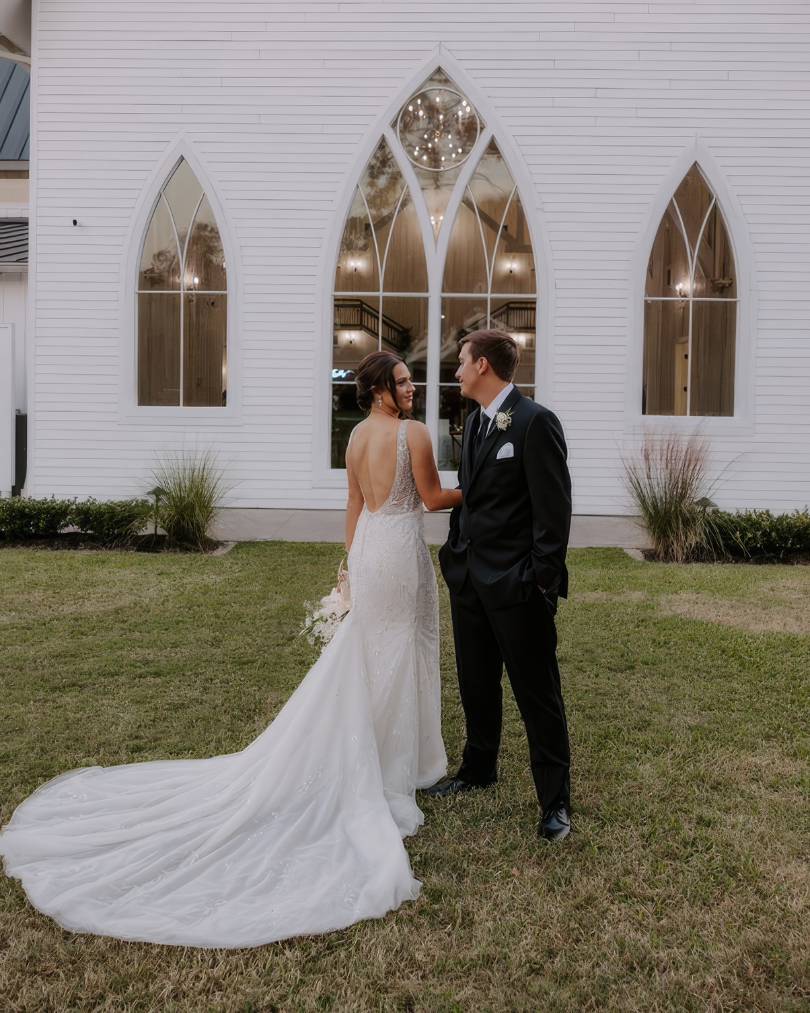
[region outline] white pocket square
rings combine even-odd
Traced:
[[[514,447],[512,443],[508,442],[503,445],[499,450],[496,456],[496,460],[509,459],[514,457]]]

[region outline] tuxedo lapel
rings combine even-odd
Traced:
[[[498,430],[493,419],[489,431],[482,444],[475,460],[470,462],[471,468],[469,475],[468,487],[472,485],[482,466],[496,445],[508,437],[508,429],[502,432]],[[515,387],[504,401],[498,412],[507,411],[515,406],[522,396],[519,390]]]

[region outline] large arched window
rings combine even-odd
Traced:
[[[517,381],[526,395],[534,396],[537,289],[533,251],[528,226],[514,180],[492,134],[464,93],[439,69],[404,104],[382,138],[363,173],[346,220],[334,280],[334,320],[332,364],[331,467],[343,468],[348,434],[362,416],[355,401],[354,370],[364,355],[377,348],[389,348],[404,355],[416,384],[415,415],[427,422],[434,436],[440,469],[455,469],[459,461],[462,431],[469,404],[462,401],[455,378],[459,339],[478,327],[501,327],[514,335],[523,349]],[[402,169],[408,165],[419,188],[411,193]]]
[[[697,164],[693,165],[679,186],[662,219],[649,260],[645,293],[643,413],[651,415],[732,416],[734,412],[734,390],[737,286],[733,253],[725,224],[715,198]]]
[[[416,415],[424,419],[425,355],[427,330],[428,286],[424,248],[411,196],[387,141],[383,139],[374,153],[357,188],[344,231],[334,282],[334,333],[332,371],[332,466],[342,467],[349,433],[361,416],[356,403],[354,371],[361,360],[373,350],[386,349],[398,353],[408,361],[417,386]]]
[[[226,404],[226,346],[227,290],[225,262],[220,235],[209,200],[186,160],[181,159],[163,188],[154,209],[143,246],[138,277],[138,405],[218,407]]]

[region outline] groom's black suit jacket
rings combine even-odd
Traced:
[[[473,436],[480,423],[480,409],[473,411],[466,420],[459,477],[464,502],[451,513],[449,538],[438,553],[442,571],[451,593],[461,596],[470,585],[485,606],[498,609],[526,601],[537,586],[553,606],[558,596],[567,597],[568,577],[565,563],[571,516],[571,489],[565,440],[560,422],[551,411],[513,389],[499,410],[511,412],[511,424],[504,432],[497,429],[493,420],[488,434],[473,461]],[[498,451],[511,442],[515,456],[498,459]]]

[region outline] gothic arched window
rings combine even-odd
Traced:
[[[226,358],[227,280],[222,242],[210,202],[186,160],[181,159],[162,189],[151,217],[141,255],[137,290],[138,338],[137,371],[138,405],[220,407],[226,404]]]
[[[523,349],[516,381],[527,395],[534,396],[534,378],[537,290],[531,238],[516,185],[489,128],[459,88],[439,69],[406,101],[384,134],[361,177],[346,221],[335,274],[332,385],[331,466],[342,469],[349,432],[362,415],[355,401],[354,368],[373,349],[390,348],[405,357],[417,387],[414,413],[432,429],[440,469],[455,469],[458,465],[463,425],[470,404],[462,402],[455,377],[459,339],[476,328],[501,327],[513,334]],[[415,193],[408,187],[402,168],[409,164],[419,186]],[[450,221],[448,207],[457,207]]]
[[[662,219],[648,263],[645,296],[643,387],[642,412],[649,415],[732,416],[734,412],[734,391],[737,289],[734,257],[725,223],[715,198],[697,164],[693,165],[679,186]]]

